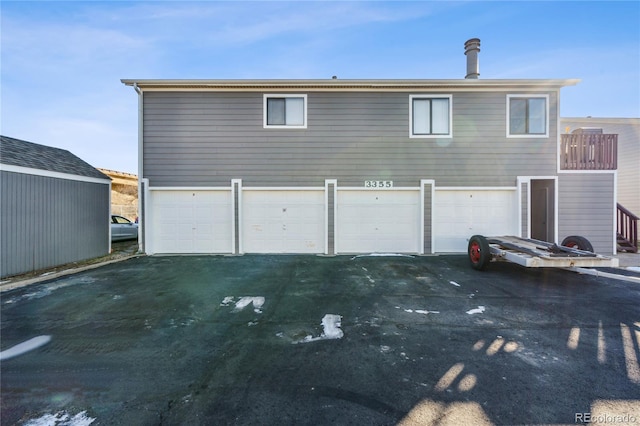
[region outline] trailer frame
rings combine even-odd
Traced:
[[[490,262],[508,261],[525,267],[580,268],[607,267],[619,267],[619,260],[615,258],[601,255],[593,252],[573,247],[568,247],[549,242],[512,236],[485,237],[481,235],[474,235],[469,240],[468,253],[471,265],[475,269],[484,271]],[[583,239],[586,243],[590,245],[587,240]]]

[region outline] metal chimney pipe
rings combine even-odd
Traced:
[[[467,73],[465,77],[467,79],[478,79],[479,75],[479,71],[478,52],[480,52],[480,39],[476,38],[473,38],[466,41],[464,46],[465,48],[465,54],[467,57]]]

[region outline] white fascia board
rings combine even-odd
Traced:
[[[608,117],[561,117],[560,120],[563,124],[567,122],[576,123],[582,125],[586,125],[583,127],[592,127],[601,128],[603,124],[622,124],[633,125],[637,126],[640,125],[640,118]]]
[[[402,91],[431,90],[472,91],[512,91],[517,90],[554,91],[562,87],[575,85],[579,83],[580,79],[452,79],[418,80],[407,79],[379,80],[347,80],[335,79],[313,80],[205,80],[165,79],[121,79],[122,83],[128,86],[133,86],[143,91],[250,91],[255,92],[275,90],[284,91],[298,91],[302,90],[307,92],[320,91]]]
[[[0,171],[4,171],[38,176],[69,180],[92,183],[111,184],[111,179],[103,179],[58,172],[12,165],[2,164],[0,162]]]

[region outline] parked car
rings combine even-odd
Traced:
[[[138,235],[138,224],[132,222],[128,219],[124,217],[117,215],[111,215],[111,241],[119,241],[133,239],[137,239]]]

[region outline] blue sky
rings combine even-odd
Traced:
[[[137,94],[120,82],[120,78],[231,78],[357,78],[414,78],[437,79],[464,78],[466,67],[463,44],[472,37],[481,38],[480,79],[580,78],[580,84],[562,89],[561,110],[562,117],[640,117],[640,1],[534,1],[479,1],[463,2],[441,1],[386,2],[336,1],[260,2],[88,1],[1,1],[1,134],[69,150],[94,166],[137,173]]]

